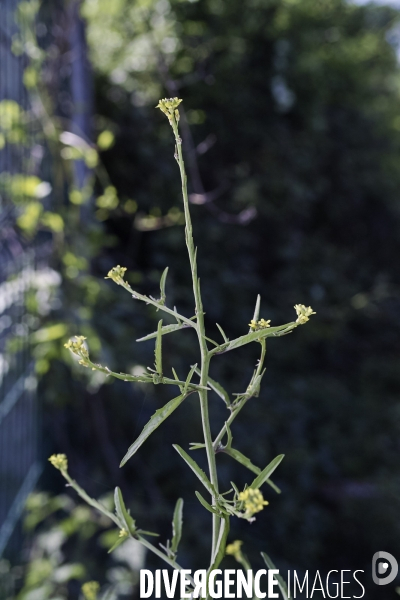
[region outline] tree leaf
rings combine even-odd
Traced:
[[[187,328],[189,327],[186,323],[182,323],[180,324],[172,324],[164,326],[161,329],[161,334],[163,335],[180,330],[181,329]],[[157,337],[158,333],[158,329],[157,331],[147,335],[143,337],[136,340],[138,342],[146,341]]]
[[[126,454],[120,464],[121,467],[130,459],[149,436],[160,426],[163,421],[169,417],[174,410],[182,403],[186,396],[181,394],[170,401],[160,409],[157,410],[143,429],[141,433],[135,441],[129,448]]]
[[[288,600],[288,591],[286,583],[282,577],[278,574],[274,575],[274,576],[278,583],[282,596],[284,600]],[[267,554],[261,551],[261,555],[268,569],[276,569],[275,565]]]
[[[162,321],[161,319],[158,323],[157,335],[155,349],[155,366],[156,372],[161,376],[163,372],[162,367],[162,331],[161,333],[162,327]]]
[[[284,334],[289,327],[292,329],[298,325],[294,322],[292,322],[287,324],[275,327],[272,327],[256,331],[254,331],[233,340],[227,344],[222,345],[222,349],[220,352],[216,352],[216,354],[221,354],[231,350],[235,349],[252,342],[263,338],[272,337],[278,337]]]
[[[254,488],[252,489],[260,488],[263,483],[265,483],[281,462],[285,455],[281,454],[271,461],[256,478],[249,487]]]
[[[169,267],[166,267],[165,270],[164,270],[160,280],[160,294],[161,292],[160,298],[160,302],[164,303],[166,298],[165,290],[166,280],[168,272]]]
[[[119,487],[115,488],[114,498],[116,514],[122,523],[124,528],[128,532],[132,534],[135,532],[135,522],[128,512],[125,506],[123,498],[122,493]]]
[[[219,515],[220,513],[209,504],[198,491],[195,491],[196,496],[205,509],[214,514]]]
[[[207,490],[212,496],[217,496],[216,492],[213,486],[204,472],[194,460],[178,445],[174,444],[173,447],[181,456],[196,475],[201,482]]]
[[[173,517],[172,526],[172,531],[171,550],[175,553],[177,552],[182,533],[182,525],[183,521],[182,517],[183,511],[183,499],[179,498],[176,503]]]

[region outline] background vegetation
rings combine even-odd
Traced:
[[[241,424],[233,427],[242,452],[262,466],[279,453],[287,455],[275,479],[283,491],[257,519],[256,524],[237,523],[231,535],[244,541],[244,549],[256,563],[259,551],[266,550],[281,569],[365,569],[368,582],[372,555],[381,548],[400,557],[399,505],[400,375],[399,365],[400,139],[400,74],[398,62],[399,11],[382,6],[356,6],[341,0],[208,0],[85,0],[80,9],[86,28],[95,97],[87,137],[94,142],[103,130],[113,133],[100,155],[104,171],[95,171],[94,195],[82,204],[74,196],[58,210],[67,223],[53,263],[63,275],[58,304],[44,324],[37,349],[44,409],[45,453],[66,452],[72,475],[97,497],[119,484],[142,526],[168,535],[173,505],[179,494],[185,498],[184,563],[199,568],[207,551],[205,521],[208,516],[193,496],[193,480],[170,445],[199,441],[197,401],[190,398],[147,445],[145,460],[140,452],[120,471],[119,461],[148,418],[166,398],[130,384],[89,379],[75,369],[62,345],[69,333],[90,333],[91,349],[110,368],[131,371],[152,363],[153,342],[136,345],[135,340],[156,328],[157,316],[102,280],[115,263],[128,267],[128,280],[146,293],[157,293],[158,278],[166,265],[170,266],[168,295],[172,302],[189,311],[190,274],[185,253],[179,185],[168,123],[154,107],[160,97],[178,95],[184,99],[185,121],[184,139],[204,301],[209,325],[217,321],[232,338],[246,331],[257,292],[262,296],[262,314],[274,323],[290,320],[294,303],[311,304],[318,316],[289,339],[268,342],[265,384],[261,396],[246,407]],[[72,49],[63,46],[54,29],[67,8],[61,3],[46,2],[38,19],[54,25],[38,40],[47,53],[47,70],[64,65],[66,79]],[[241,392],[256,361],[242,361],[239,352],[232,364],[229,356],[220,358],[217,374],[233,392]],[[96,535],[88,542],[73,542],[63,548],[68,560],[81,560],[84,544],[89,543],[93,558],[85,562],[90,578],[103,578],[105,560]],[[165,340],[168,362],[181,369],[196,360],[189,331]],[[74,107],[65,89],[55,86],[51,93],[56,113],[66,124]],[[57,493],[59,481],[51,471],[43,477],[42,487]],[[227,482],[238,467],[223,455],[220,459]],[[218,432],[224,409],[217,404],[211,407]],[[75,598],[78,589],[72,579],[67,597]],[[63,323],[59,338],[50,328]],[[378,594],[371,586],[366,595],[373,600]]]

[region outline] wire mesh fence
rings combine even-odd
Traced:
[[[38,450],[39,432],[39,407],[36,389],[37,383],[30,351],[30,333],[34,318],[27,309],[26,298],[31,289],[37,289],[47,272],[47,251],[44,245],[29,243],[20,236],[16,224],[18,216],[18,205],[24,202],[26,177],[31,174],[34,155],[36,149],[33,119],[29,119],[30,111],[30,101],[24,82],[24,73],[27,67],[25,54],[14,51],[15,40],[18,33],[16,17],[19,0],[1,0],[0,5],[0,227],[0,557],[13,543],[13,533],[21,515],[26,498],[36,483],[41,470]],[[14,545],[20,543],[14,539]]]

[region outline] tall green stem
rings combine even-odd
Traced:
[[[201,368],[200,385],[207,386],[210,360],[210,354],[207,345],[205,332],[204,317],[200,288],[200,282],[197,275],[197,266],[196,251],[193,240],[193,236],[187,188],[187,179],[182,152],[182,141],[179,135],[178,124],[174,115],[170,120],[171,125],[174,133],[176,145],[176,152],[175,156],[179,165],[182,187],[182,191],[185,219],[185,235],[188,251],[191,270],[197,320],[197,332],[201,356]],[[218,494],[218,478],[217,474],[215,453],[212,440],[208,407],[208,394],[206,390],[199,390],[200,405],[203,431],[205,445],[211,482]],[[213,514],[211,561],[212,561],[215,553],[218,541],[220,524],[220,518]],[[212,498],[213,505],[217,498]]]

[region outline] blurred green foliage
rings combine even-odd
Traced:
[[[199,268],[209,328],[218,321],[231,338],[246,331],[257,292],[262,294],[262,314],[274,323],[286,320],[296,302],[311,304],[318,314],[310,326],[283,343],[276,339],[268,343],[265,386],[260,398],[252,402],[234,430],[242,451],[260,466],[281,452],[287,454],[276,481],[283,491],[252,527],[238,523],[231,537],[243,539],[250,557],[265,549],[281,569],[370,569],[371,555],[382,547],[399,556],[399,433],[400,421],[399,290],[400,82],[398,60],[399,12],[385,6],[356,6],[341,0],[248,0],[207,0],[195,2],[172,0],[84,0],[83,7],[96,85],[95,127],[102,164],[110,180],[104,186],[98,174],[90,212],[67,232],[60,304],[48,326],[67,321],[69,334],[85,334],[103,364],[129,372],[152,363],[152,343],[137,345],[134,340],[154,330],[157,316],[101,280],[115,263],[128,267],[128,281],[142,291],[156,294],[159,276],[166,265],[170,266],[168,297],[189,315],[189,274],[180,219],[180,193],[168,124],[154,108],[159,98],[177,93],[184,98],[188,127],[184,137],[193,210],[194,233],[199,246]],[[37,355],[51,365],[42,382],[49,450],[66,451],[77,475],[98,495],[118,483],[135,505],[135,514],[157,530],[169,527],[168,514],[189,477],[171,448],[160,455],[160,441],[148,441],[145,470],[140,454],[119,472],[118,462],[148,417],[162,404],[164,391],[153,392],[77,373],[72,380],[61,345],[50,338],[37,346]],[[185,497],[186,537],[183,541],[188,563],[200,565],[205,548],[201,534],[207,516],[188,490]],[[200,439],[193,417],[199,406],[191,399],[172,417],[162,445],[179,439],[182,446]],[[221,357],[214,377],[226,381],[230,391],[240,392],[254,366],[241,361],[239,352],[236,365]],[[189,331],[165,341],[168,363],[183,367],[194,362]],[[224,417],[222,405],[211,406],[217,432]],[[234,465],[225,455],[220,457],[228,483]],[[68,212],[80,206],[81,190],[74,190]],[[379,597],[366,584],[369,599]]]

